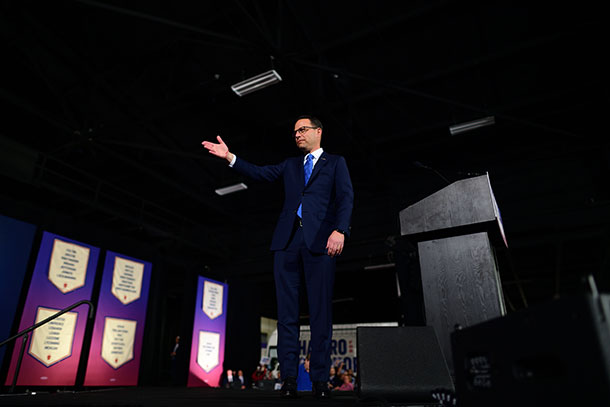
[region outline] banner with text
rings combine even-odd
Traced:
[[[27,328],[40,321],[81,300],[90,300],[94,283],[96,268],[99,254],[98,248],[44,231],[19,327],[19,331]],[[30,334],[17,381],[18,386],[56,386],[70,386],[75,384],[82,345],[86,327],[89,309],[85,304],[34,330]],[[6,381],[7,385],[12,383],[16,365],[22,342],[19,338],[15,345]]]
[[[228,289],[228,285],[199,276],[197,287],[197,296],[190,359],[188,380],[187,387],[218,387],[223,370]]]
[[[106,257],[96,315],[84,385],[89,386],[137,386],[150,281],[152,267],[151,263],[108,251]]]

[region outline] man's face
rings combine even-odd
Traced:
[[[238,370],[238,376],[243,376],[243,371],[242,370]]]
[[[232,370],[228,369],[230,370],[227,370],[227,376],[232,376],[232,372],[233,374]]]
[[[309,119],[301,119],[296,122],[294,126],[295,136],[295,141],[298,148],[304,153],[308,153],[317,149],[320,147],[321,139],[322,129],[318,128],[310,128],[315,127],[310,121]]]

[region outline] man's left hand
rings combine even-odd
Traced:
[[[327,247],[326,245],[327,252],[330,257],[334,257],[340,255],[342,252],[345,238],[343,234],[337,231],[333,231],[329,237],[327,243]]]

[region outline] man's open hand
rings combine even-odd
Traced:
[[[225,144],[220,136],[217,136],[218,144],[207,141],[203,141],[202,144],[210,153],[218,157],[226,159],[229,162],[231,162],[233,158],[233,154],[229,152],[227,145]]]

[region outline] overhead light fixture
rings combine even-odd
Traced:
[[[247,94],[264,88],[282,81],[282,79],[278,73],[274,70],[271,70],[264,73],[255,76],[238,83],[231,86],[231,89],[240,97]]]
[[[366,266],[365,265],[364,270],[373,270],[386,269],[395,267],[395,263],[387,263],[385,264],[374,265]]]
[[[221,196],[243,190],[247,189],[247,185],[243,183],[238,183],[240,184],[237,184],[221,188],[215,190],[216,194],[220,195]]]
[[[495,116],[490,116],[472,121],[451,126],[449,128],[451,135],[455,135],[469,131],[479,128],[495,124]]]

